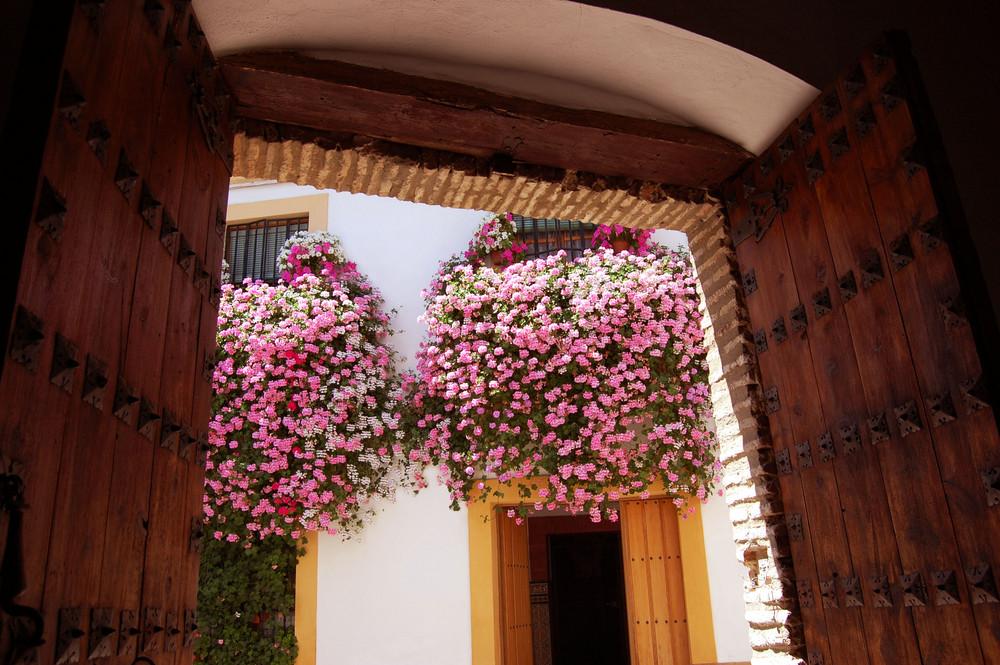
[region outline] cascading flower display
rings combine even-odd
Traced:
[[[485,219],[470,241],[469,246],[464,255],[465,261],[475,263],[483,263],[488,256],[498,264],[493,267],[503,267],[520,260],[528,246],[518,239],[516,226],[510,213],[494,214]]]
[[[609,504],[628,494],[641,496],[661,480],[673,494],[679,508],[692,496],[703,500],[718,480],[713,435],[706,427],[708,387],[695,281],[689,258],[656,246],[649,254],[614,254],[606,249],[588,253],[573,262],[565,262],[563,254],[509,266],[500,273],[467,265],[444,265],[425,296],[429,337],[418,353],[419,378],[408,417],[418,438],[409,453],[412,461],[439,464],[455,508],[484,494],[483,478],[494,476],[504,484],[539,475],[547,476],[548,486],[540,489],[535,509],[562,507],[589,513],[592,519],[618,516]]]
[[[634,247],[635,252],[639,254],[646,254],[655,250],[655,243],[651,243],[652,230],[627,227],[620,225],[612,225],[600,224],[595,230],[591,242],[591,248],[612,248],[612,242],[616,240],[628,240]]]
[[[215,537],[235,541],[272,534],[297,536],[301,531],[322,529],[349,537],[372,515],[371,499],[377,496],[389,497],[414,471],[404,469],[398,407],[406,380],[396,373],[392,349],[386,343],[390,330],[381,295],[353,265],[344,260],[335,237],[305,238],[293,235],[282,252],[278,267],[284,279],[277,286],[246,282],[240,289],[224,285],[218,320],[218,355],[214,378],[214,415],[210,426],[204,508]]]

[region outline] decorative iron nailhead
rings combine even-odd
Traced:
[[[943,223],[940,217],[936,215],[918,227],[918,237],[920,238],[922,248],[925,253],[934,250],[946,241],[946,234]]]
[[[224,238],[226,230],[226,219],[225,215],[221,209],[216,211],[215,225],[215,229],[216,233],[220,238]]]
[[[116,385],[115,394],[113,400],[113,415],[125,423],[131,425],[134,412],[134,407],[140,400],[126,381],[119,375]]]
[[[79,606],[70,608],[60,608],[58,615],[58,621],[55,651],[55,665],[64,665],[68,663],[79,662],[82,649],[82,637],[86,634],[82,627],[82,610]]]
[[[803,538],[802,518],[801,514],[787,514],[786,518],[789,540],[793,542],[801,542]]]
[[[826,462],[835,458],[837,454],[833,441],[832,436],[830,432],[825,432],[817,437],[817,444],[819,452],[819,458],[820,462]]]
[[[823,120],[828,122],[834,117],[841,112],[842,106],[836,90],[832,90],[820,103],[819,108],[820,114]]]
[[[43,332],[44,325],[42,319],[19,304],[16,312],[12,336],[8,353],[14,362],[23,366],[28,370],[32,372],[36,371],[41,343],[45,336]]]
[[[188,243],[183,233],[179,233],[179,247],[177,255],[177,263],[184,271],[188,276],[192,276],[194,270],[196,254]]]
[[[824,288],[814,293],[812,299],[813,301],[814,311],[817,320],[829,313],[832,309],[832,305],[829,290],[829,288]]]
[[[87,138],[87,142],[97,158],[102,165],[106,164],[107,153],[107,149],[111,136],[106,124],[103,120],[99,120],[90,123],[88,127]]]
[[[204,33],[200,28],[194,17],[192,15],[188,28],[188,33],[187,37],[189,42],[196,52],[204,38]]]
[[[958,294],[948,298],[938,306],[945,324],[946,330],[950,330],[967,325],[968,322],[964,300]]]
[[[181,631],[177,625],[177,615],[173,612],[167,612],[165,616],[164,631],[164,653],[175,653],[178,648],[178,636]]]
[[[60,242],[67,210],[65,197],[54,188],[48,179],[43,177],[39,201],[35,216],[35,223],[55,241]]]
[[[915,572],[902,575],[901,582],[903,593],[904,606],[909,607],[915,607],[926,606],[927,600],[927,591],[923,580],[919,572]]]
[[[766,331],[762,329],[754,333],[754,341],[757,354],[761,354],[767,350],[768,347]]]
[[[872,444],[875,444],[886,441],[890,438],[889,430],[885,413],[884,412],[871,416],[868,420],[868,424],[871,434],[871,438]]]
[[[808,651],[808,665],[825,665],[824,656],[822,652],[816,651]]]
[[[78,5],[85,16],[91,28],[95,30],[99,30],[100,24],[104,16],[105,0],[79,0]]]
[[[985,385],[981,374],[964,381],[961,387],[966,414],[971,414],[990,406]]]
[[[136,610],[122,610],[120,618],[120,633],[118,649],[118,657],[131,657],[135,655],[137,651],[137,640],[140,633]]]
[[[828,146],[831,158],[831,163],[835,163],[839,158],[848,152],[850,148],[850,144],[847,133],[846,128],[842,127],[832,134],[828,140]]]
[[[926,168],[926,158],[919,144],[914,144],[901,150],[899,161],[904,173],[905,178],[908,180],[918,173]]]
[[[781,405],[777,386],[776,386],[765,389],[766,413],[771,414],[776,412],[781,409]]]
[[[754,269],[751,269],[743,274],[742,278],[745,294],[748,296],[754,293],[758,288]]]
[[[1000,466],[996,466],[991,468],[980,471],[980,475],[986,494],[986,502],[989,507],[1000,505]]]
[[[841,441],[841,447],[843,454],[847,455],[856,452],[862,448],[862,442],[858,431],[858,427],[856,423],[852,423],[843,425],[839,428],[839,433]]]
[[[758,166],[761,177],[766,178],[774,171],[774,163],[773,158],[770,153],[761,156],[758,160]]]
[[[139,175],[134,168],[124,148],[120,150],[119,159],[114,178],[116,184],[127,201],[131,204],[135,186],[139,179]]]
[[[160,446],[168,449],[172,452],[176,453],[178,449],[178,444],[182,425],[177,417],[168,409],[164,409],[162,413],[162,422],[160,438]]]
[[[984,564],[982,565],[969,567],[965,569],[967,580],[970,586],[971,603],[975,605],[984,604],[1000,603],[1000,594],[997,589],[994,573],[989,565]]]
[[[139,419],[138,417],[137,427],[139,434],[151,442],[154,437],[156,424],[161,418],[154,406],[144,395],[140,400]]]
[[[848,75],[845,79],[844,83],[848,96],[852,98],[863,92],[868,83],[862,66],[859,63]]]
[[[178,434],[178,443],[177,452],[178,456],[184,459],[190,459],[190,453],[196,442],[195,438],[192,435],[190,425],[182,421],[180,430]]]
[[[160,241],[169,254],[172,254],[174,249],[179,232],[175,222],[168,212],[164,208],[161,218]]]
[[[866,103],[858,109],[854,116],[853,123],[854,129],[859,139],[863,139],[873,130],[876,125],[876,119],[872,107],[870,103]]]
[[[155,638],[164,630],[163,621],[163,609],[154,607],[148,607],[143,612],[144,618],[143,622],[142,641],[142,650],[148,653],[152,653],[158,650],[159,645]]]
[[[799,469],[805,469],[813,467],[813,461],[810,440],[805,440],[795,445],[798,462]]]
[[[893,607],[893,602],[888,577],[885,575],[878,575],[870,578],[872,593],[872,603],[874,607],[880,608]]]
[[[894,408],[895,415],[899,424],[901,437],[905,437],[922,429],[922,423],[918,409],[915,401],[912,400]]]
[[[890,243],[889,252],[890,261],[893,271],[897,272],[902,268],[914,260],[914,253],[908,233],[904,233]]]
[[[797,592],[800,606],[808,608],[814,606],[814,598],[811,580],[801,579],[796,581]]]
[[[846,303],[858,294],[858,289],[853,271],[850,270],[838,279],[838,285],[842,301]]]
[[[191,517],[189,539],[189,551],[193,553],[200,554],[202,550],[203,541],[205,536],[204,529],[204,523],[201,516]]]
[[[860,581],[858,577],[840,578],[845,603],[845,607],[861,607],[864,605],[862,591]]]
[[[807,160],[805,164],[805,168],[807,175],[808,181],[810,184],[814,183],[817,178],[825,173],[825,167],[821,156],[819,152],[815,151]]]
[[[884,278],[884,271],[882,266],[879,252],[875,249],[871,249],[861,255],[859,262],[859,267],[862,279],[862,285],[866,290]]]
[[[780,344],[788,338],[783,315],[774,321],[771,328],[773,338],[776,344]]]
[[[790,311],[790,326],[793,333],[804,329],[807,325],[807,319],[804,305],[800,304]]]
[[[163,47],[166,53],[169,64],[176,64],[178,53],[181,43],[177,38],[174,32],[172,25],[168,23],[164,32]]]
[[[112,636],[118,631],[113,627],[112,609],[108,607],[91,609],[90,626],[88,642],[88,659],[108,657],[112,655]]]
[[[946,392],[931,396],[926,401],[928,413],[933,426],[938,427],[946,423],[956,420],[957,414],[950,392]]]
[[[72,393],[75,371],[80,365],[78,359],[78,350],[75,344],[56,332],[52,364],[50,370],[50,382],[67,393]]]
[[[935,589],[935,604],[939,606],[946,605],[956,605],[961,603],[958,589],[958,585],[954,570],[946,570],[942,571],[932,571],[931,575]]]
[[[797,128],[800,140],[803,145],[809,142],[816,134],[813,121],[811,114],[808,114],[797,126]]]
[[[196,636],[197,630],[196,612],[192,608],[184,611],[184,625],[183,646],[188,647],[192,647]]]
[[[149,228],[154,228],[156,215],[160,211],[162,207],[161,203],[154,198],[146,183],[143,182],[140,189],[140,196],[139,211],[145,222]]]
[[[95,357],[88,354],[86,364],[83,387],[82,399],[98,410],[103,410],[104,402],[104,394],[108,382],[107,375],[107,364]]]
[[[58,104],[58,111],[74,130],[79,128],[81,113],[87,102],[83,94],[73,80],[68,71],[64,71]]]
[[[794,141],[792,135],[788,134],[779,145],[777,149],[780,160],[783,164],[795,151]]]
[[[156,0],[146,0],[143,11],[154,33],[159,34],[162,24],[165,10],[162,4]]]
[[[820,580],[820,590],[822,601],[822,606],[825,608],[838,608],[839,606],[838,600],[835,587],[836,578],[831,578],[826,580]]]
[[[775,452],[775,460],[779,475],[787,475],[791,474],[793,470],[790,457],[790,451],[787,449],[783,449]]]

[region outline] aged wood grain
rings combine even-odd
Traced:
[[[336,131],[348,131],[407,144],[442,149],[486,158],[500,153],[522,162],[703,188],[717,184],[737,171],[750,158],[748,153],[728,141],[693,128],[590,111],[567,109],[456,84],[338,62],[317,60],[290,52],[238,54],[221,59],[222,70],[238,101],[237,114],[246,117]]]

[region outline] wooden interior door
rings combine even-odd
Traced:
[[[498,538],[500,594],[500,638],[501,655],[500,662],[504,665],[531,665],[533,658],[530,594],[530,566],[527,519],[506,516],[506,509],[502,508],[495,513],[498,523]]]
[[[78,2],[73,10],[18,281],[16,306],[0,384],[0,479],[8,489],[2,506],[8,518],[0,595],[0,654],[7,663],[70,663],[95,658],[130,664],[143,655],[159,664],[191,662],[201,516],[202,476],[200,447],[209,418],[217,300],[231,140],[226,128],[226,94],[189,3],[148,0]]]
[[[996,327],[976,275],[960,213],[950,202],[947,173],[922,101],[919,80],[902,36],[890,34],[834,83],[739,177],[726,184],[725,193],[756,349],[790,546],[809,664],[996,663],[1000,657],[1000,605],[995,578],[1000,538],[1000,447],[994,402]]]
[[[620,510],[631,660],[632,665],[691,665],[691,659],[684,593],[677,510],[670,500],[623,500]]]

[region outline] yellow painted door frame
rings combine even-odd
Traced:
[[[623,500],[620,505],[631,659],[632,665],[691,665],[692,661],[687,621],[681,553],[681,546],[676,507],[667,499]]]

